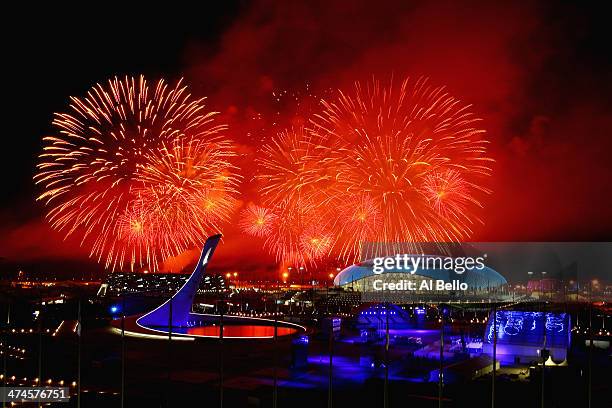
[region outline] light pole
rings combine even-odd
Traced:
[[[440,306],[438,310],[440,318],[440,356],[439,354],[440,361],[439,365],[438,386],[438,407],[442,408],[443,384],[443,368],[444,346],[444,315],[443,311]]]
[[[274,358],[273,365],[274,363],[273,376],[273,408],[277,408],[278,392],[278,348],[277,344],[278,332],[278,321],[279,307],[278,298],[274,297],[275,304],[274,325],[274,332],[273,339],[274,349],[273,354]],[[286,271],[283,275],[287,275]]]
[[[545,352],[547,340],[546,335],[546,315],[544,310],[543,315],[543,345],[541,353],[542,360],[541,397],[541,407],[544,408],[545,404],[545,367],[547,352]],[[544,288],[544,277],[547,272],[543,270],[541,273],[542,277],[540,280],[540,291],[542,295],[545,301]]]
[[[545,358],[547,353],[545,352],[546,346],[546,318],[545,313],[542,317],[543,323],[543,345],[540,354],[542,358],[541,383],[541,407],[543,408],[545,404]],[[542,300],[544,300],[544,290],[543,277],[547,274],[546,270],[541,272],[542,277],[539,281],[540,292],[540,296],[542,297],[538,303],[538,312],[542,315]],[[529,271],[526,273],[530,276],[533,276],[535,272]]]
[[[3,343],[2,344],[4,349],[3,352],[3,366],[2,385],[6,387],[7,377],[7,361],[8,355],[7,357],[8,351],[8,335],[10,323],[10,302],[7,306],[6,324],[3,329],[4,329]],[[1,407],[6,408],[6,402],[4,398]]]
[[[328,330],[328,349],[329,355],[328,378],[328,401],[327,408],[333,408],[333,340],[334,334],[333,319],[330,319],[329,322],[331,324]]]
[[[38,332],[39,330],[38,337],[38,377],[39,381],[37,385],[42,384],[42,368],[43,360],[42,356],[43,350],[43,338],[42,333],[43,329],[42,320],[43,315],[42,294],[39,288],[39,314],[37,318],[38,320]],[[38,408],[42,408],[42,404],[39,398]]]
[[[170,294],[169,304],[168,323],[168,333],[167,356],[167,381],[166,402],[169,404],[171,394],[172,378],[172,341],[173,319],[173,301],[172,294]]]
[[[223,299],[220,303],[220,308],[219,331],[219,346],[220,350],[219,355],[219,407],[223,408],[224,402],[224,340],[224,327],[225,301],[225,296],[223,296]]]
[[[126,359],[125,352],[126,354],[125,347],[125,290],[122,293],[122,299],[121,322],[121,400],[121,404],[119,405],[123,408],[125,404],[125,357]]]
[[[82,336],[82,301],[80,293],[79,295],[77,317],[77,343],[77,404],[77,408],[81,408],[81,372]]]
[[[593,285],[597,280],[591,280],[589,283],[589,353],[588,364],[589,362],[588,371],[588,408],[591,408],[592,404],[592,365],[593,343],[593,339],[592,316],[592,309],[593,301],[592,297]]]
[[[384,397],[383,404],[384,408],[388,408],[389,404],[389,399],[388,390],[389,386],[388,382],[389,376],[389,344],[390,340],[389,333],[389,317],[390,311],[389,302],[386,302],[385,313],[385,350],[384,354],[385,364],[384,392]]]
[[[496,357],[497,335],[497,328],[496,324],[497,318],[496,320],[497,315],[496,304],[493,304],[493,311],[492,315],[493,321],[493,332],[494,330],[493,339],[493,359],[492,382],[491,408],[495,408],[495,391],[496,369]]]

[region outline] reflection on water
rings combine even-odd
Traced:
[[[224,337],[270,337],[274,336],[274,326],[254,325],[224,325],[223,330]],[[214,325],[216,326],[209,326],[193,327],[185,329],[185,333],[190,335],[201,336],[219,337],[220,331],[220,326]],[[296,333],[298,329],[286,327],[277,327],[277,336],[284,336]],[[179,332],[183,330],[175,330]]]

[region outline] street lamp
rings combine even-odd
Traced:
[[[546,320],[546,316],[544,313],[543,317],[543,322],[542,326],[543,332],[543,345],[540,354],[542,358],[541,384],[541,404],[542,408],[544,407],[545,401],[545,368],[546,356],[548,355],[548,351],[546,349]],[[542,276],[540,280],[540,296],[544,296],[544,281],[543,283],[544,276],[548,273],[545,271],[541,271]],[[541,302],[538,302],[539,306],[538,308],[541,313],[542,306]],[[534,274],[532,271],[527,272],[530,276]]]

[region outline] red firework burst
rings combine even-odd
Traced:
[[[203,99],[194,99],[180,81],[171,88],[162,79],[151,86],[142,76],[137,78],[112,79],[105,85],[97,84],[82,98],[71,98],[70,112],[56,114],[53,123],[59,134],[43,138],[44,152],[40,157],[35,182],[44,188],[39,198],[49,207],[48,218],[55,229],[79,236],[91,249],[91,255],[103,260],[108,268],[121,268],[126,264],[156,270],[160,261],[201,243],[208,234],[219,231],[219,222],[227,220],[236,203],[235,195],[238,178],[230,161],[234,154],[229,141],[224,138],[225,125],[216,123],[215,113],[206,111]]]
[[[414,82],[407,79],[399,83],[390,82],[383,84],[375,79],[364,84],[357,82],[350,92],[339,92],[336,97],[322,100],[322,110],[312,118],[310,128],[284,132],[262,149],[261,169],[259,179],[263,185],[263,199],[272,210],[298,202],[309,207],[308,220],[290,218],[298,224],[291,227],[304,233],[308,227],[319,231],[332,231],[337,238],[333,244],[324,246],[326,254],[346,260],[356,259],[360,248],[365,241],[386,242],[453,242],[471,237],[474,223],[480,222],[476,210],[481,207],[480,196],[490,192],[484,185],[491,173],[491,159],[486,155],[487,140],[478,125],[480,121],[467,106],[445,92],[444,88],[431,86],[426,79],[422,78]],[[295,239],[268,238],[271,248],[283,260],[282,254],[296,252],[280,250],[282,246]],[[320,259],[323,250],[300,256],[308,260],[313,253]]]
[[[396,85],[391,81],[385,85],[375,79],[364,85],[358,82],[351,93],[340,93],[337,99],[323,102],[323,111],[312,120],[312,130],[320,139],[339,145],[331,151],[346,157],[339,170],[338,181],[346,195],[364,195],[370,198],[382,216],[382,223],[375,235],[377,240],[387,242],[425,242],[458,241],[472,235],[472,226],[478,219],[473,212],[480,204],[476,196],[488,190],[480,185],[491,173],[490,164],[492,160],[486,156],[487,141],[484,137],[485,131],[478,128],[479,119],[470,112],[469,107],[447,94],[442,87],[430,86],[427,79],[422,78],[413,83],[407,79]],[[444,197],[443,208],[424,193],[431,186],[432,180],[447,177],[447,188],[452,187]]]
[[[270,233],[278,217],[267,208],[258,206],[250,203],[241,213],[240,227],[245,233],[258,237],[264,237]]]

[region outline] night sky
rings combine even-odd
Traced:
[[[195,95],[208,97],[209,106],[230,123],[230,135],[245,153],[255,154],[261,137],[270,137],[280,127],[307,120],[308,92],[317,95],[375,76],[427,76],[478,112],[492,142],[491,155],[495,160],[492,189],[481,215],[485,223],[472,238],[476,241],[612,241],[612,133],[612,68],[608,14],[597,6],[566,2],[509,2],[503,6],[492,2],[225,2],[197,10],[184,7],[155,13],[128,12],[117,9],[78,11],[72,16],[59,9],[38,10],[36,17],[29,8],[15,12],[16,28],[3,27],[5,72],[3,92],[5,103],[0,216],[0,272],[19,266],[32,269],[103,270],[87,259],[87,251],[71,240],[65,242],[45,224],[43,206],[33,200],[38,193],[32,181],[42,137],[52,133],[52,113],[66,110],[68,96],[82,96],[91,85],[117,75],[136,75],[173,80],[183,77]],[[234,225],[228,225],[216,265],[259,271],[275,269],[274,261],[262,251],[260,241],[242,236]],[[240,164],[246,177],[241,190],[244,204],[256,199],[250,160]],[[291,100],[276,102],[271,93],[280,89],[305,98],[299,107]]]

